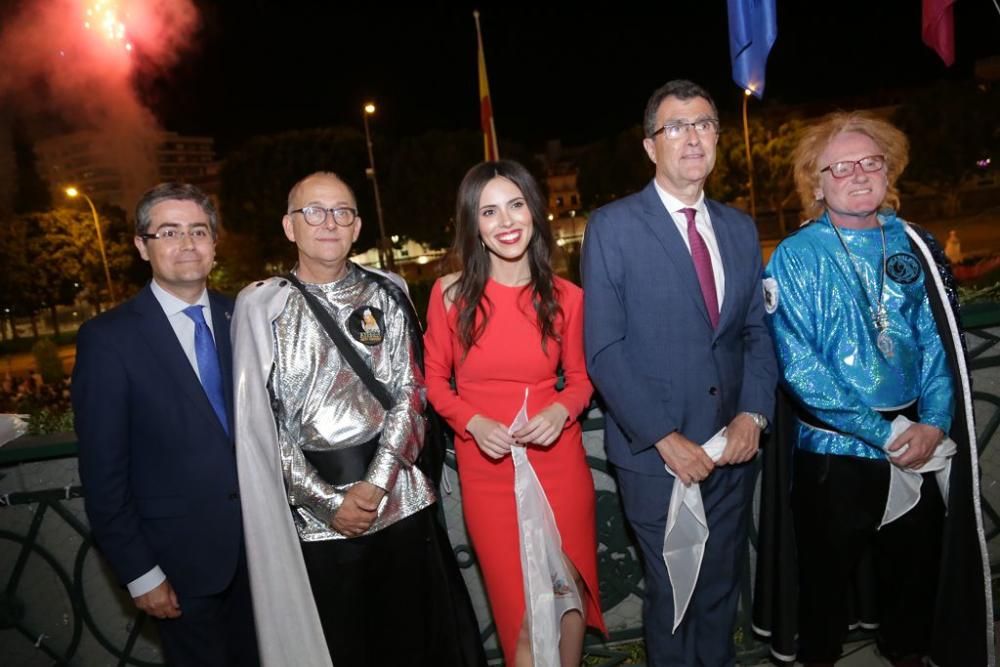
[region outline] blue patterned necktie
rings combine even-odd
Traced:
[[[228,421],[225,404],[221,369],[216,348],[213,337],[204,317],[202,305],[194,305],[186,308],[182,311],[195,323],[195,349],[200,379],[206,394],[225,431],[229,434]]]

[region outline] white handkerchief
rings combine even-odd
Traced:
[[[934,472],[944,502],[947,507],[950,475],[951,458],[956,453],[957,447],[953,440],[945,438],[936,448],[930,459],[918,469],[902,468],[896,465],[890,465],[890,485],[885,509],[879,528],[888,524],[904,515],[919,503],[921,493],[922,473]],[[892,422],[892,433],[883,447],[887,447],[914,422],[901,415]],[[887,452],[891,459],[900,456],[908,449],[908,444],[894,452]]]
[[[663,548],[663,556],[673,592],[674,610],[674,633],[682,621],[692,596],[699,575],[709,531],[699,484],[695,483],[685,486],[675,479],[669,505]],[[718,461],[726,447],[725,427],[703,445],[703,449],[713,462]],[[676,478],[676,474],[666,464],[665,469]]]
[[[521,566],[533,657],[535,667],[560,667],[559,646],[561,619],[566,612],[577,609],[582,615],[582,602],[574,581],[567,572],[562,553],[561,540],[551,507],[523,446],[514,446],[511,451],[515,473],[515,496],[519,526]],[[523,405],[508,430],[512,434],[525,426],[529,421],[527,412],[528,392],[526,387]]]

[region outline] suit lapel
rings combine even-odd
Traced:
[[[732,228],[728,221],[725,209],[715,202],[706,198],[705,203],[710,215],[714,232],[721,256],[723,273],[726,280],[726,284],[731,286],[736,284],[735,270],[737,253],[735,246],[735,240],[732,235]],[[716,335],[722,331],[728,319],[732,318],[736,308],[735,297],[735,289],[726,289],[722,305]]]
[[[170,378],[183,394],[199,409],[204,419],[209,420],[224,434],[222,426],[211,405],[203,388],[169,322],[167,317],[148,284],[136,297],[133,303],[134,312],[139,316],[139,326],[149,350],[150,357],[158,361],[164,378]],[[228,352],[228,321],[226,329],[227,350]],[[227,375],[226,366],[223,366],[223,376]]]
[[[641,192],[641,200],[644,213],[644,221],[664,248],[680,279],[682,289],[688,294],[706,322],[710,327],[710,322],[691,255],[672,218],[664,206],[652,182]]]

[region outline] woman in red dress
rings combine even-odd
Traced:
[[[551,266],[552,238],[545,212],[545,202],[537,182],[522,165],[509,161],[485,162],[471,169],[462,181],[457,198],[455,255],[461,260],[462,272],[440,278],[433,287],[427,317],[425,364],[428,399],[453,428],[466,523],[483,575],[506,664],[525,667],[533,664],[524,596],[511,448],[523,446],[548,499],[561,538],[564,560],[580,594],[584,613],[570,611],[561,616],[559,654],[563,667],[580,665],[585,626],[606,632],[598,598],[594,485],[585,457],[578,417],[587,406],[593,391],[584,366],[582,292],[577,286],[554,275]],[[529,424],[510,435],[507,430],[523,404],[527,387]],[[566,380],[562,391],[555,390],[559,366]]]

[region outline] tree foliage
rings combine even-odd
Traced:
[[[642,128],[637,125],[612,137],[582,148],[578,158],[578,186],[584,211],[592,209],[643,188],[652,177],[654,168],[642,147],[643,135]]]
[[[787,234],[789,223],[786,219],[786,210],[798,208],[792,168],[792,154],[804,125],[802,121],[794,118],[779,122],[769,121],[767,115],[749,118],[749,129],[754,175],[754,192],[758,218],[776,221],[778,234],[782,237]],[[722,201],[735,203],[749,210],[749,186],[745,140],[742,124],[724,127],[720,134],[715,167],[706,186],[709,196]]]
[[[454,216],[457,189],[466,171],[483,160],[482,134],[474,131],[431,131],[416,137],[404,139],[392,149],[391,163],[383,192],[385,208],[387,234],[404,236],[439,247],[445,247],[451,244],[454,232]]]
[[[56,209],[13,216],[4,222],[5,233],[0,235],[0,264],[6,268],[0,276],[0,306],[11,308],[14,314],[31,315],[41,308],[48,308],[54,317],[56,304],[72,303],[79,294],[84,294],[94,304],[107,297],[106,281],[92,215],[89,210]],[[99,216],[110,272],[120,299],[144,281],[141,272],[136,269],[137,258],[123,214],[118,208],[101,209]]]
[[[971,82],[941,82],[931,87],[908,95],[893,119],[907,135],[910,142],[910,163],[903,175],[902,185],[911,190],[923,185],[945,199],[947,212],[953,215],[959,212],[959,185],[982,169],[976,162],[989,158],[996,162],[1000,148],[1000,86],[975,85]]]
[[[30,251],[35,259],[33,269],[37,280],[49,300],[57,299],[63,303],[60,291],[68,283],[77,282],[92,296],[92,300],[107,298],[107,283],[93,218],[89,210],[55,209],[50,211],[29,214],[25,216],[30,226],[38,232]],[[99,210],[99,219],[110,274],[118,297],[122,298],[143,282],[144,273],[135,266],[139,260],[132,240],[133,233],[126,223],[124,212],[116,208],[109,207]]]

